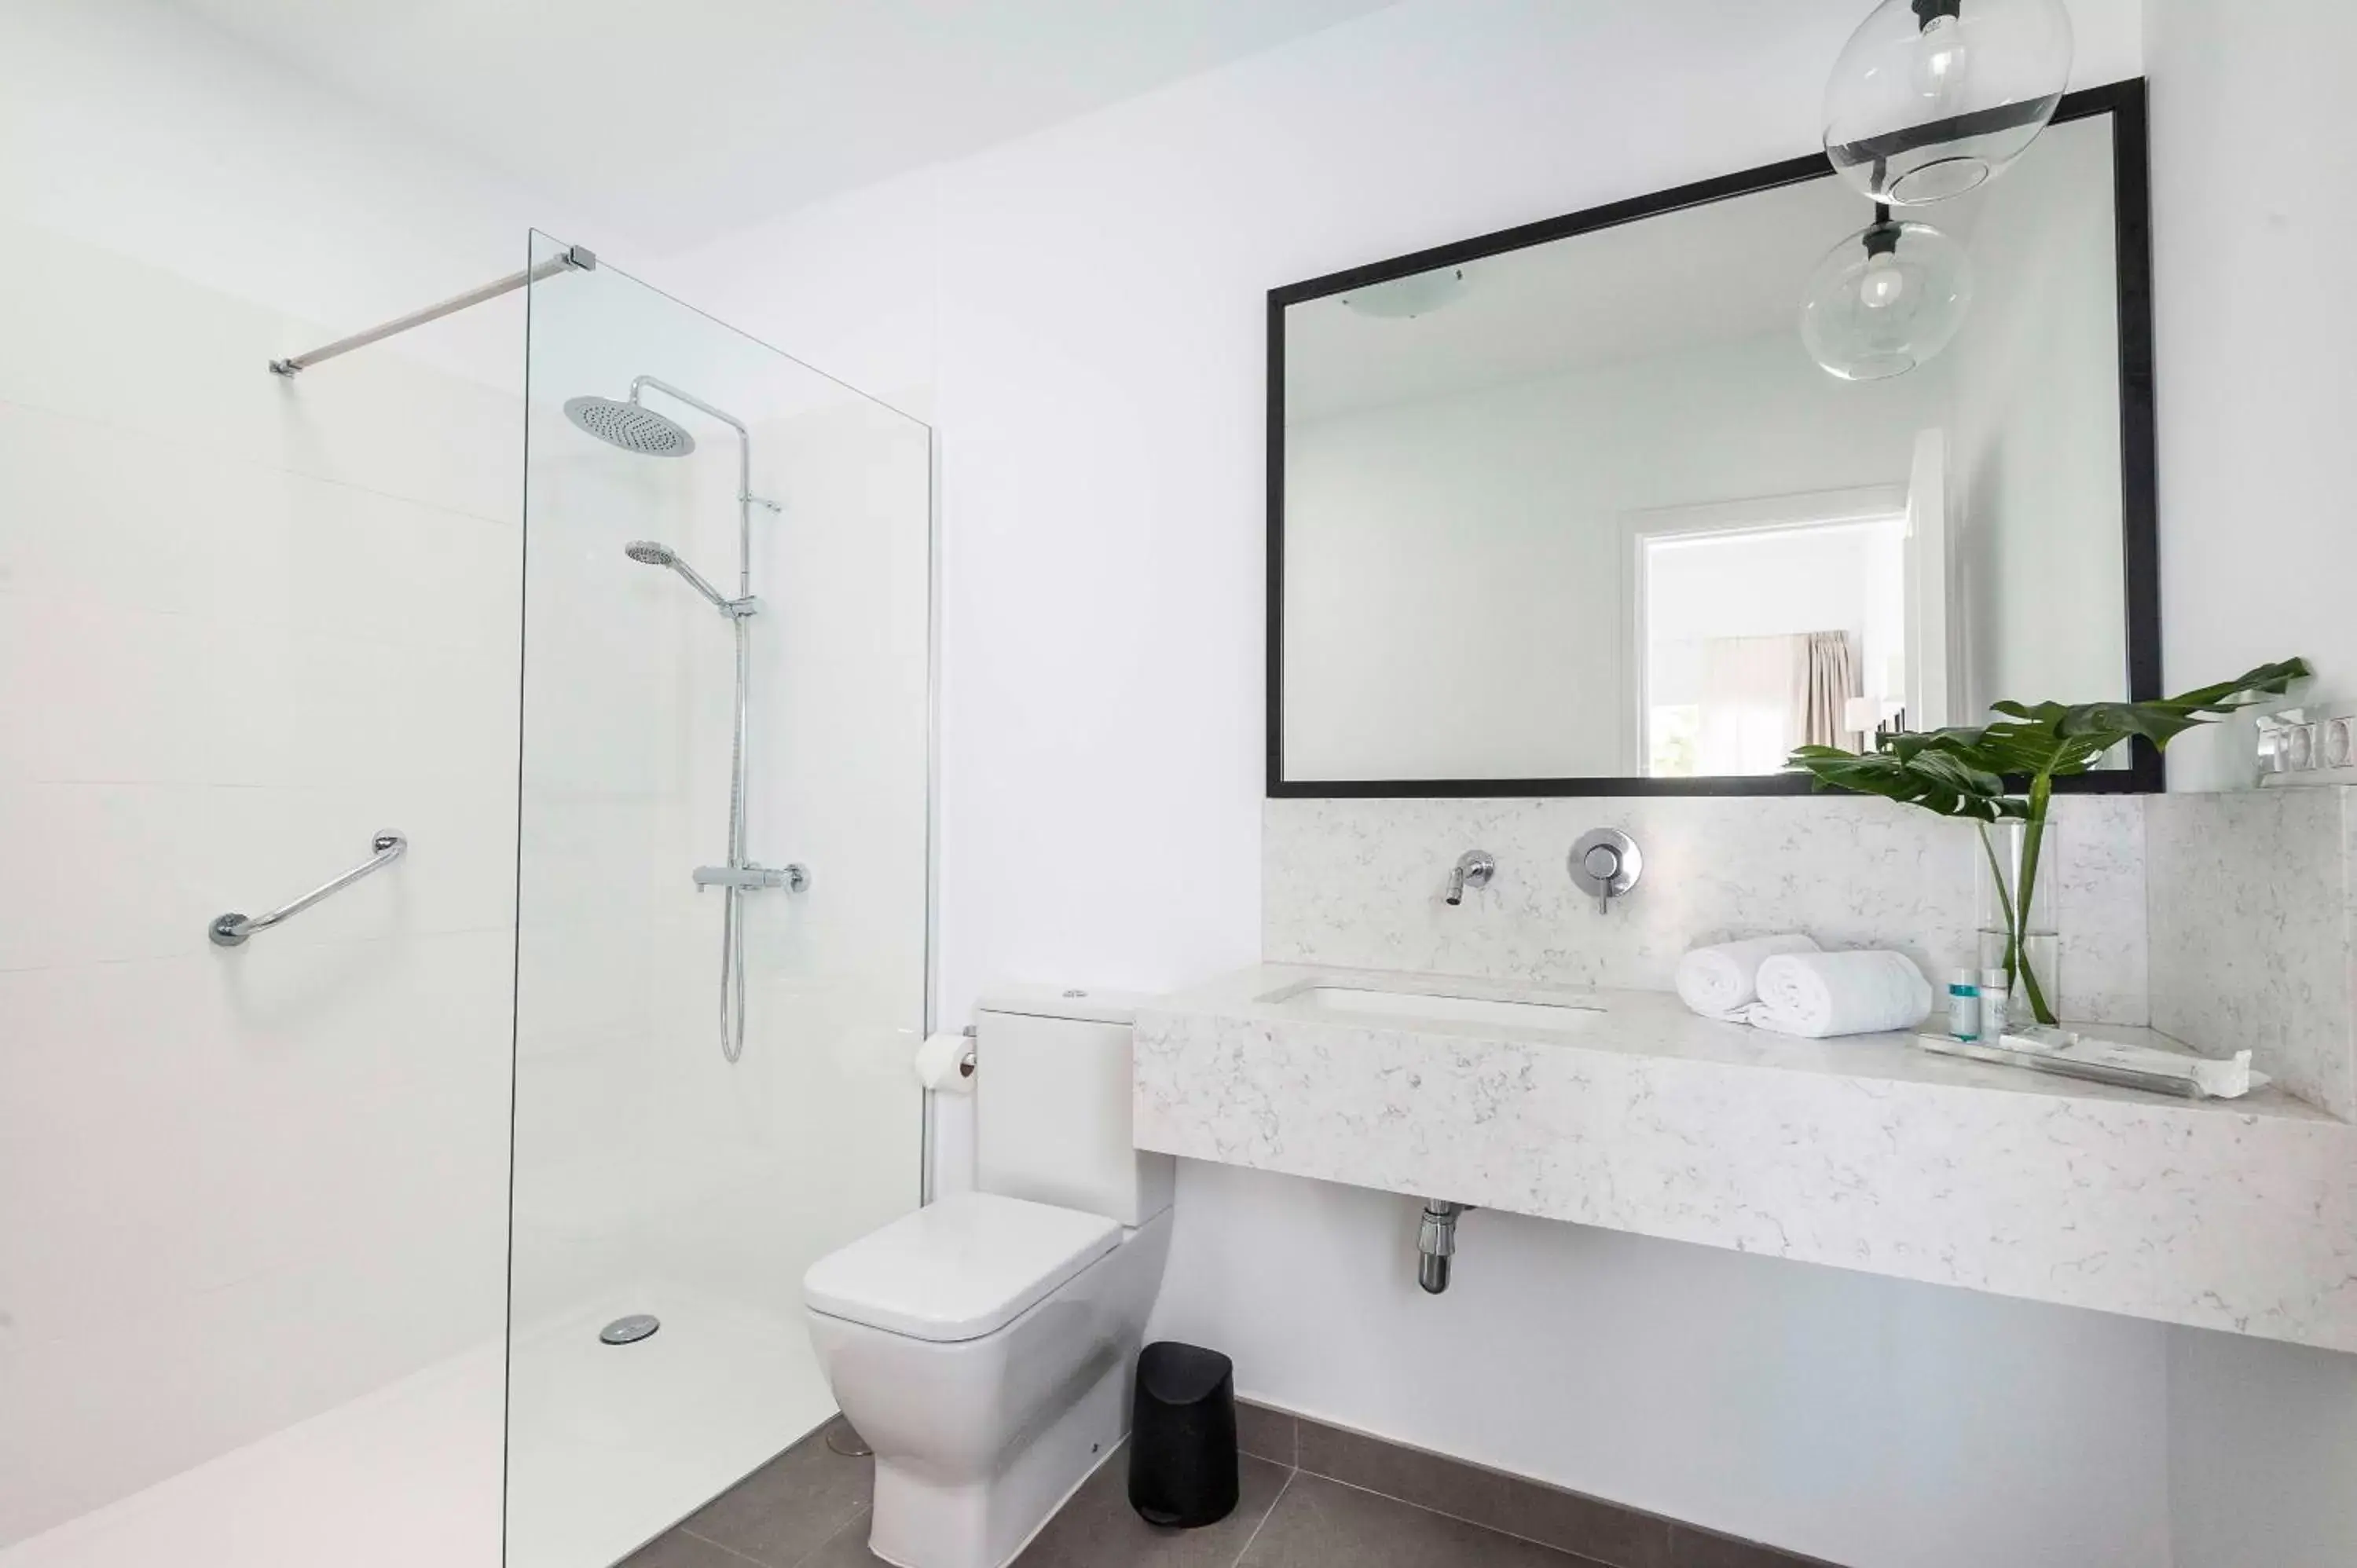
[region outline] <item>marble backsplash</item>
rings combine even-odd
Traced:
[[[2147,804],[2152,1023],[2166,1033],[2195,1042],[2244,1044],[2285,1089],[2345,1120],[2357,1121],[2357,889],[2351,872],[2357,847],[2357,800],[2346,786],[2153,797]]]
[[[1696,943],[1783,930],[1803,930],[1828,947],[1889,946],[1910,954],[1936,983],[1975,957],[1978,843],[1971,826],[1870,798],[1818,797],[1429,800],[1268,800],[1264,808],[1263,952],[1265,960],[1667,990],[1678,956]],[[2050,865],[2062,941],[2061,1011],[2074,1020],[2152,1026],[2208,1050],[2244,1048],[2287,1090],[2346,1121],[2357,1121],[2357,788],[2340,785],[2213,794],[2059,800]],[[1589,827],[1625,830],[1646,855],[1641,886],[1606,915],[1571,885],[1564,865],[1570,844]],[[1458,854],[1478,847],[1496,856],[1496,877],[1452,910],[1442,898]]]
[[[1268,800],[1264,817],[1264,955],[1269,961],[1328,963],[1643,989],[1668,989],[1677,958],[1694,944],[1777,931],[1803,930],[1828,947],[1891,946],[1913,958],[1936,983],[1975,961],[1979,844],[1973,826],[1876,799],[1817,797]],[[2059,800],[2050,863],[2062,940],[2061,1008],[2069,1017],[2133,1026],[2148,1022],[2144,800],[2082,795]],[[1618,827],[1636,840],[1646,860],[1641,886],[1606,915],[1569,882],[1565,863],[1571,843],[1590,827]],[[1497,857],[1496,877],[1454,909],[1442,902],[1448,872],[1463,851],[1480,848]]]

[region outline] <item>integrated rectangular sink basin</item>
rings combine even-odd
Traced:
[[[1376,987],[1313,982],[1290,986],[1260,998],[1265,1002],[1287,1004],[1322,1012],[1555,1029],[1577,1028],[1602,1015],[1600,1005],[1564,1002],[1501,999],[1451,993],[1392,990]]]

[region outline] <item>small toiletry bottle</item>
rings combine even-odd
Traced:
[[[1978,988],[1980,1000],[1980,1031],[1984,1036],[2000,1042],[2007,1032],[2010,1009],[2010,981],[2007,971],[2000,966],[1982,971]]]
[[[1949,988],[1949,1026],[1952,1036],[1960,1041],[1970,1042],[1979,1038],[1981,1021],[1981,1000],[1975,970],[1956,971]]]

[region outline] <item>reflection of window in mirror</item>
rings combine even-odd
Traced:
[[[1869,732],[1904,711],[1909,687],[1908,520],[1903,489],[1870,487],[1855,490],[1636,513],[1628,521],[1634,581],[1632,624],[1638,631],[1631,708],[1647,777],[1664,778],[1752,775],[1779,772],[1792,747],[1807,743],[1860,748]]]

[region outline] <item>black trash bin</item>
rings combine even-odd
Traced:
[[[1217,1352],[1177,1342],[1159,1342],[1145,1347],[1136,1373],[1128,1483],[1129,1502],[1143,1520],[1158,1526],[1193,1528],[1211,1524],[1228,1516],[1237,1505],[1240,1483],[1232,1361]]]

